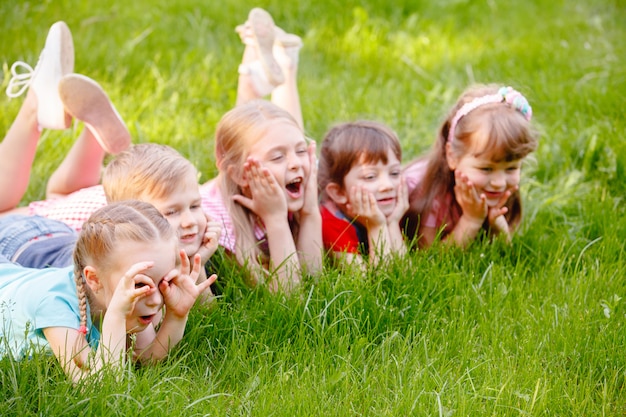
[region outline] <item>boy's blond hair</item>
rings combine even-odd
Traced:
[[[147,200],[151,198],[162,198],[172,193],[192,175],[198,178],[198,172],[191,162],[169,146],[152,143],[135,144],[125,151],[119,154],[108,164],[103,173],[102,184],[108,202],[121,201],[130,199]]]

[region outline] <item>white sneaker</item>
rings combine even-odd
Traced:
[[[110,154],[117,154],[127,149],[131,142],[131,136],[123,120],[102,88],[97,82],[81,74],[70,74],[63,77],[58,84],[59,95],[67,112],[76,119],[84,122],[87,127],[105,151]]]
[[[59,21],[52,25],[47,36],[44,48],[41,53],[37,64],[34,70],[30,65],[20,61],[14,63],[11,68],[12,77],[6,90],[7,96],[14,98],[23,94],[30,86],[37,98],[37,111],[39,128],[60,129],[67,129],[71,122],[71,117],[65,113],[64,108],[58,93],[58,84],[61,77],[72,72],[74,67],[74,49],[72,35],[65,22]]]

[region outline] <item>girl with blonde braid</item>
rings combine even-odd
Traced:
[[[189,312],[199,295],[215,281],[216,275],[196,286],[200,265],[200,256],[195,255],[192,268],[189,259],[178,247],[177,237],[167,221],[151,204],[130,200],[125,202],[113,203],[95,212],[83,226],[74,250],[74,265],[63,268],[31,269],[15,264],[0,255],[0,342],[0,358],[7,356],[17,359],[28,357],[39,350],[51,350],[69,377],[75,381],[98,372],[103,368],[122,369],[127,361],[127,352],[130,347],[134,358],[145,363],[162,359],[182,338]],[[135,334],[135,341],[131,347],[130,334]]]

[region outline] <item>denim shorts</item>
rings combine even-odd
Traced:
[[[4,216],[0,216],[0,255],[13,262],[22,249],[28,246],[34,239],[61,236],[71,236],[76,237],[76,232],[64,223],[59,221],[38,216],[25,215],[21,214],[12,214]]]

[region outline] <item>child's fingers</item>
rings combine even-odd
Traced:
[[[349,205],[353,214],[356,215],[362,214],[364,205],[362,199],[362,193],[360,187],[352,187],[350,191],[349,200]]]
[[[168,283],[177,277],[180,273],[181,272],[177,269],[173,269],[167,273],[163,278],[161,282],[162,283]]]
[[[208,245],[214,242],[216,242],[219,238],[219,232],[215,231],[208,231],[204,234],[203,241],[203,245]]]
[[[176,281],[181,274],[181,270],[174,268],[167,273],[160,282],[159,285],[159,289],[163,294],[165,290],[168,290],[171,283]]]
[[[487,198],[485,194],[480,194],[478,197],[478,199],[480,203],[483,207],[486,207],[487,205]],[[474,194],[477,194],[475,190],[474,189]]]
[[[216,223],[211,225],[209,228],[209,230],[210,232],[215,234],[217,240],[221,236],[223,229],[221,225],[222,224]]]
[[[197,290],[198,288],[199,293],[202,293],[212,285],[217,280],[217,276],[216,274],[212,274],[208,279],[197,285]]]
[[[144,261],[146,262],[141,262],[134,264],[126,271],[125,275],[128,279],[132,279],[135,275],[143,273],[149,270],[154,265],[154,261]]]
[[[181,273],[186,274],[188,274],[190,270],[190,263],[189,258],[184,250],[181,249],[179,252],[179,256],[181,261],[181,265],[180,269]]]
[[[157,290],[153,280],[142,274],[132,274],[127,272],[118,284],[113,298],[118,300],[116,304],[120,302],[124,311],[129,312],[131,311],[135,302],[142,298],[150,295]]]
[[[512,194],[510,190],[506,190],[500,198],[495,207],[500,208],[502,208],[506,203]]]
[[[149,294],[152,288],[154,288],[154,282],[142,273],[148,270],[153,266],[154,262],[141,262],[131,266],[118,283],[115,291],[122,291],[126,292],[130,291],[131,298],[134,299],[140,296]]]
[[[201,257],[199,254],[195,254],[193,258],[193,263],[191,273],[192,276],[196,275],[197,276],[199,274],[201,266]]]
[[[273,192],[278,191],[279,187],[277,182],[273,175],[267,168],[263,168],[259,167],[253,171],[253,175],[249,182],[251,191],[253,195],[261,193],[265,194]]]
[[[378,205],[375,197],[373,193],[366,192],[367,200],[366,199],[368,209],[370,213],[374,212],[378,210]]]
[[[317,145],[315,141],[312,141],[309,145],[308,150],[310,166],[310,174],[317,174],[317,162],[316,149],[316,145]]]
[[[366,210],[369,209],[369,193],[361,187],[357,187],[357,200],[359,203],[362,210]]]
[[[254,212],[254,205],[253,200],[244,196],[240,195],[233,195],[231,198],[237,203],[245,207]]]
[[[398,198],[401,199],[407,198],[405,197],[408,196],[408,187],[406,182],[406,178],[402,175],[400,179],[400,185],[399,183],[397,194],[398,192]]]

